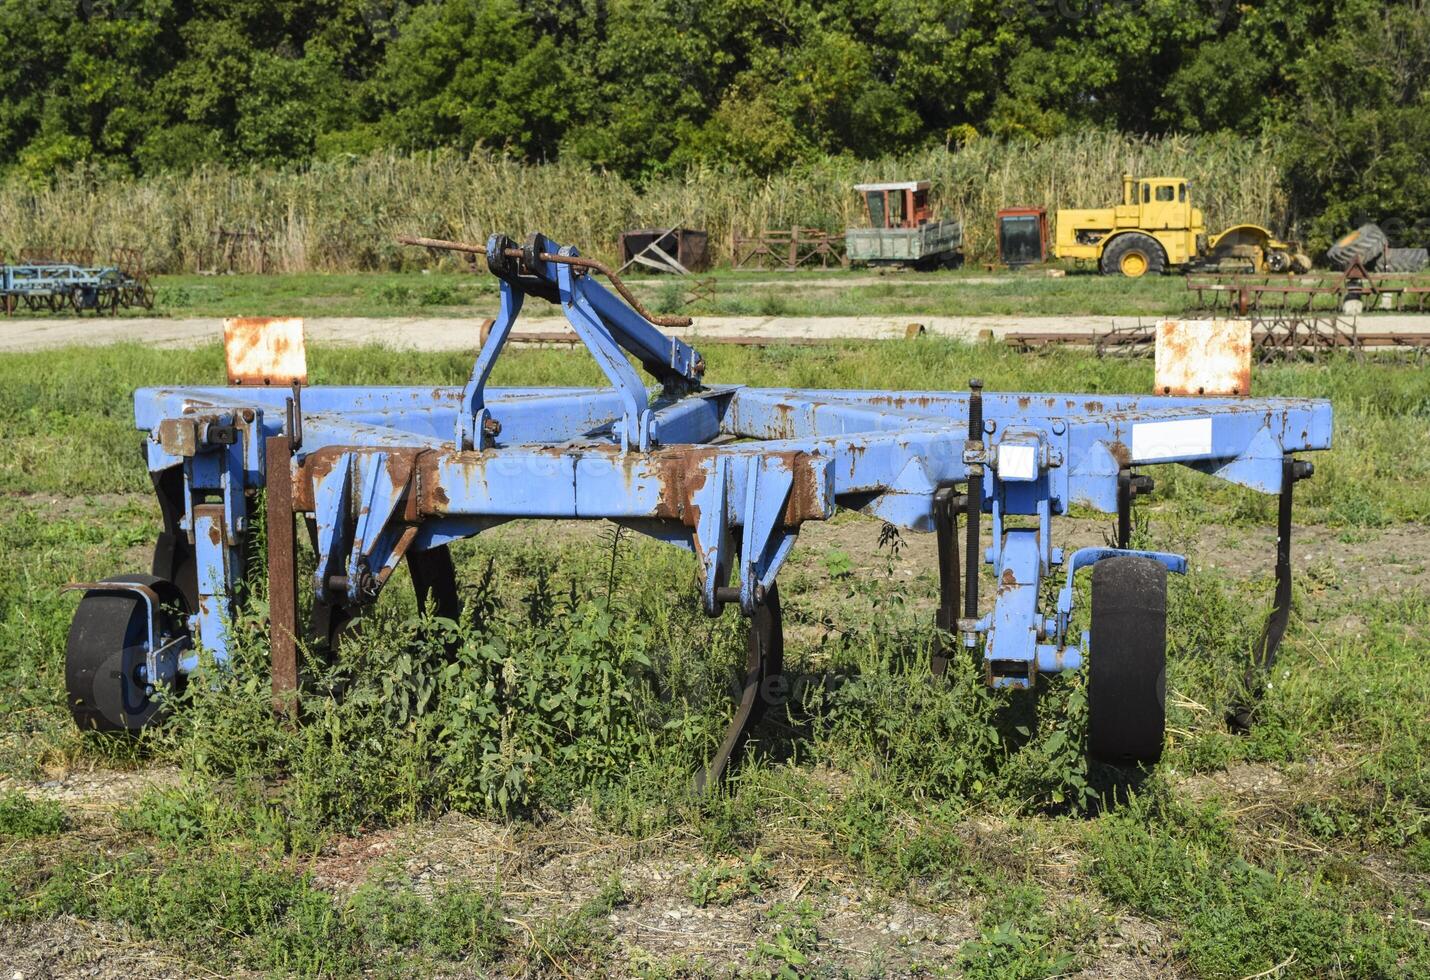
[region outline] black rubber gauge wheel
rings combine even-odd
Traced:
[[[1159,561],[1135,556],[1119,556],[1100,560],[1093,566],[1088,691],[1088,753],[1096,759],[1117,765],[1151,765],[1161,758],[1165,732],[1166,602],[1167,569]]]
[[[67,640],[65,677],[68,703],[77,726],[82,730],[109,732],[136,732],[155,721],[160,704],[152,688],[141,675],[148,635],[148,609],[143,597],[131,591],[87,591],[76,609]],[[183,595],[172,583],[151,575],[138,574],[112,577],[105,582],[135,583],[150,586],[161,598],[161,632],[171,638],[183,630]]]

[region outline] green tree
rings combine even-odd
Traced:
[[[701,155],[692,151],[699,127],[711,117],[738,61],[736,55],[727,48],[728,24],[720,5],[689,0],[616,0],[593,5],[589,17],[570,33],[562,54],[585,71],[574,87],[571,122],[560,146],[561,153],[637,178],[677,167]]]
[[[1309,46],[1290,72],[1296,91],[1285,122],[1277,127],[1285,139],[1285,168],[1294,206],[1309,223],[1311,248],[1321,250],[1340,234],[1368,220],[1386,225],[1394,244],[1422,247],[1430,236],[1430,12],[1422,0],[1388,7],[1370,0],[1361,0],[1344,8],[1333,31]]]
[[[169,0],[137,0],[132,4],[94,2],[68,8],[61,4],[9,0],[0,6],[0,49],[6,53],[0,68],[0,152],[6,160],[17,161],[27,174],[38,180],[77,162],[96,159],[125,165],[151,123],[151,92],[154,81],[173,65],[164,53],[164,42],[171,37],[175,14]]]
[[[449,0],[416,9],[403,25],[400,33],[386,48],[384,60],[372,83],[373,101],[380,110],[379,129],[391,144],[403,148],[451,146],[467,151],[479,145],[508,150],[535,160],[553,158],[570,117],[577,85],[553,38],[538,31],[532,17],[512,0]]]

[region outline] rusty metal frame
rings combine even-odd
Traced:
[[[742,235],[733,231],[731,237],[731,265],[737,269],[749,266],[766,267],[789,271],[816,264],[823,269],[832,267],[847,268],[849,264],[844,248],[844,234],[827,232],[822,229],[795,226],[789,229],[764,230],[754,235]]]

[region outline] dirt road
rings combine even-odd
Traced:
[[[713,339],[750,336],[801,339],[902,339],[911,323],[920,323],[930,333],[975,339],[988,330],[995,338],[1012,331],[1077,332],[1136,324],[1136,317],[880,317],[811,317],[699,316],[691,328],[671,332],[685,337]],[[150,346],[189,347],[215,342],[223,335],[221,318],[37,318],[0,321],[0,353],[70,346],[98,346],[125,341],[141,341]],[[305,328],[309,342],[357,344],[378,343],[426,351],[471,349],[477,347],[482,318],[365,318],[315,317],[306,319]],[[517,335],[566,333],[572,329],[561,317],[523,317],[517,325]]]
[[[1138,317],[1086,316],[885,316],[781,317],[743,316],[698,316],[691,328],[670,332],[688,339],[754,337],[786,338],[797,340],[904,338],[911,323],[919,323],[927,333],[971,340],[1002,337],[1011,332],[1084,333],[1138,325]],[[142,342],[149,346],[184,348],[217,342],[222,336],[221,318],[124,317],[120,318],[41,318],[0,320],[0,353],[29,351],[74,346],[100,346],[127,341]],[[476,349],[482,318],[369,318],[311,317],[305,323],[308,341],[323,344],[379,344],[425,351]],[[1426,332],[1430,318],[1422,316],[1379,316],[1365,323],[1376,332]],[[571,326],[561,317],[533,317],[520,320],[516,335],[568,333]]]

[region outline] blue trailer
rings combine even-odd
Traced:
[[[291,712],[297,697],[296,643],[305,634],[330,645],[379,595],[405,558],[422,608],[455,619],[461,611],[448,545],[516,518],[609,520],[694,552],[704,610],[713,617],[732,606],[750,623],[744,691],[724,743],[697,779],[702,786],[723,775],[773,697],[783,666],[778,576],[803,526],[849,508],[937,538],[941,592],[932,672],[940,675],[957,650],[977,658],[990,685],[1026,689],[1043,674],[1089,669],[1089,752],[1113,763],[1148,764],[1159,758],[1163,746],[1167,575],[1186,571],[1181,555],[1127,549],[1131,499],[1151,486],[1141,467],[1176,463],[1281,498],[1276,602],[1257,654],[1260,667],[1273,659],[1289,610],[1292,487],[1312,469],[1294,455],[1331,446],[1332,408],[1323,400],[990,392],[974,381],[962,392],[813,390],[704,384],[705,361],[699,351],[657,329],[689,321],[647,315],[612,274],[615,293],[596,280],[611,270],[538,234],[521,244],[495,235],[479,251],[500,283],[500,310],[464,387],[255,385],[144,388],[135,392],[135,414],[164,519],[150,573],[85,584],[69,638],[66,676],[73,715],[83,728],[133,732],[155,721],[163,690],[198,670],[200,646],[223,668],[231,652],[231,622],[256,524],[266,518],[275,706]],[[558,304],[610,383],[592,388],[493,388],[487,379],[529,296]],[[1054,544],[1054,518],[1077,505],[1119,515],[1118,546],[1065,551]],[[1071,627],[1075,573],[1087,567],[1092,575],[1091,629],[1078,636]],[[318,563],[310,581],[297,583],[295,517],[306,519]],[[298,585],[313,593],[312,622],[298,623]],[[981,566],[993,566],[994,594],[979,596]],[[1055,605],[1042,600],[1048,579],[1061,587]],[[255,512],[258,490],[265,490],[266,516]]]

